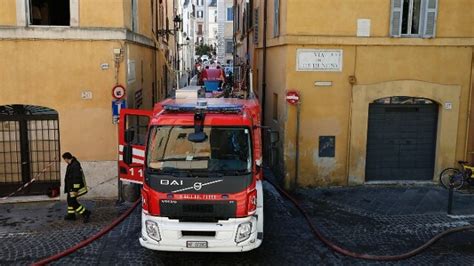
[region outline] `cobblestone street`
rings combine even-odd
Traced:
[[[357,252],[379,255],[393,255],[405,252],[420,245],[443,230],[474,223],[474,217],[470,216],[448,217],[445,213],[445,191],[440,188],[431,186],[423,187],[363,187],[299,190],[295,194],[323,234],[339,245]],[[327,264],[386,264],[386,262],[375,262],[355,259],[336,254],[318,240],[314,238],[302,216],[290,202],[280,196],[270,184],[265,183],[265,235],[263,245],[257,250],[246,253],[226,253],[222,254],[157,252],[142,248],[138,241],[140,230],[140,209],[138,208],[122,223],[105,236],[88,246],[54,263],[56,265],[157,265],[213,265],[232,264],[255,265],[314,265],[322,263]],[[87,201],[86,206],[94,211],[91,223],[83,225],[82,221],[68,222],[62,220],[64,205],[58,202],[48,203],[5,204],[0,206],[2,210],[0,217],[1,226],[0,233],[0,265],[24,265],[57,253],[94,234],[127,209],[128,204],[116,208],[113,201]],[[473,265],[474,261],[474,231],[454,234],[442,239],[421,254],[407,260],[391,262],[389,264],[401,265],[410,264],[414,265],[425,264]],[[473,213],[473,196],[468,194],[456,194],[455,212]]]

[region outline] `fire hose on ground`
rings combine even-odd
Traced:
[[[351,251],[337,245],[332,242],[325,237],[316,227],[312,222],[310,217],[297,201],[287,192],[270,180],[266,179],[272,186],[276,188],[278,192],[292,202],[297,208],[304,217],[314,235],[318,239],[334,251],[343,255],[359,259],[386,261],[404,260],[414,256],[420,253],[440,239],[450,234],[465,231],[469,231],[474,230],[474,225],[465,226],[456,228],[449,229],[438,234],[422,245],[412,250],[402,254],[396,255],[376,255],[364,254]]]
[[[140,198],[139,200],[135,201],[133,205],[126,212],[121,215],[116,219],[109,225],[94,235],[80,242],[74,246],[68,249],[49,257],[36,262],[31,265],[35,265],[33,266],[45,265],[68,255],[76,251],[85,246],[98,239],[107,233],[123,221],[127,217],[131,214],[133,210],[137,207],[141,200]]]
[[[387,261],[403,260],[414,256],[420,253],[440,239],[450,234],[460,232],[474,230],[474,225],[465,226],[456,228],[449,229],[438,234],[422,245],[412,250],[402,254],[396,255],[374,255],[357,253],[346,249],[335,244],[326,238],[315,226],[312,222],[310,217],[297,201],[287,192],[270,180],[266,179],[270,184],[277,189],[278,192],[289,200],[294,204],[304,217],[315,237],[318,239],[334,251],[343,255],[359,259]],[[68,255],[98,239],[107,233],[129,216],[131,213],[138,205],[141,200],[139,198],[132,206],[132,207],[111,223],[111,224],[104,228],[96,234],[68,249],[52,256],[34,263],[33,266],[41,265],[45,265]]]

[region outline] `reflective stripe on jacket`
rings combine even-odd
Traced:
[[[83,195],[87,193],[87,186],[85,181],[85,177],[81,166],[78,160],[74,157],[73,157],[71,161],[72,162],[68,164],[66,171],[65,180],[64,193],[75,192],[77,193],[76,197]]]

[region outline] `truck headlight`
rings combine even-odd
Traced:
[[[250,222],[245,222],[247,223],[243,223],[238,226],[235,241],[237,243],[239,243],[246,240],[250,237],[252,229],[252,223]]]
[[[145,223],[146,227],[146,231],[149,237],[157,241],[160,241],[161,239],[160,233],[159,232],[159,228],[156,222],[150,220],[146,220]]]

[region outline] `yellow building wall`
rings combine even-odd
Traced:
[[[117,28],[124,27],[124,0],[79,0],[79,23],[80,27],[106,27]]]
[[[349,76],[355,75],[358,86],[403,80],[413,80],[433,84],[432,91],[426,85],[421,89],[409,83],[413,88],[405,93],[422,97],[441,99],[451,99],[448,92],[439,93],[438,88],[460,87],[459,91],[452,91],[453,95],[460,94],[460,100],[452,101],[455,106],[452,111],[459,110],[455,129],[449,129],[452,133],[439,135],[438,143],[454,143],[452,148],[440,149],[441,154],[437,154],[438,162],[447,167],[455,164],[454,159],[464,159],[467,131],[467,125],[472,56],[472,47],[398,47],[364,46],[360,47],[350,46],[313,46],[305,45],[304,49],[343,49],[343,72],[296,72],[296,51],[303,46],[290,45],[285,48],[279,48],[278,56],[269,54],[268,68],[273,70],[268,73],[268,82],[278,77],[276,83],[282,84],[282,73],[286,73],[286,88],[274,83],[268,86],[267,98],[271,99],[273,91],[281,91],[288,89],[298,90],[301,95],[300,154],[300,173],[298,179],[300,185],[346,185],[350,163],[357,164],[359,159],[365,162],[365,155],[350,162],[349,156],[350,144],[359,150],[364,148],[357,145],[365,145],[367,129],[361,128],[362,139],[350,141],[351,128],[365,121],[359,120],[350,121],[351,112],[352,86],[349,82]],[[283,142],[286,181],[290,183],[294,179],[296,124],[296,108],[283,102],[279,106],[280,113],[284,113],[284,144]],[[335,158],[319,158],[318,153],[319,136],[336,136]],[[314,81],[332,81],[332,87],[315,87]],[[404,90],[394,90],[384,93],[393,96],[406,96],[396,93]],[[266,104],[267,121],[270,121],[268,116],[273,108],[271,104]],[[282,70],[277,67],[286,63],[286,68]],[[368,114],[368,109],[359,111]],[[441,97],[435,95],[445,95],[449,95]],[[419,95],[420,91],[426,94]],[[357,182],[361,182],[360,177]]]
[[[287,23],[291,18],[289,15],[290,10],[287,9],[293,4],[288,4],[288,0],[280,0],[280,12],[279,25],[280,23],[279,30],[279,37],[284,35],[289,34],[287,27]],[[267,21],[267,38],[274,38],[273,32],[274,26],[274,1],[267,1],[267,9],[268,7],[267,16],[268,16]],[[263,25],[264,18],[263,13],[264,5],[263,0],[260,0],[260,4],[259,2],[258,5],[262,11],[261,15],[259,18],[260,22],[259,23]]]
[[[131,20],[132,6],[131,8],[132,1],[130,0],[123,0],[123,9],[124,15],[123,17],[125,29],[126,28],[130,30],[131,30]]]
[[[117,159],[117,126],[112,124],[111,95],[112,88],[115,84],[113,49],[120,47],[121,42],[93,41],[59,41],[53,40],[37,41],[21,40],[13,41],[4,40],[0,44],[0,69],[2,84],[2,92],[0,98],[0,105],[23,104],[43,106],[56,110],[59,114],[60,137],[61,152],[70,151],[78,157],[85,161],[112,161]],[[93,95],[92,100],[81,100],[81,91],[90,91]],[[125,68],[121,66],[119,76],[119,83],[124,83]],[[107,63],[111,67],[107,70],[101,70],[100,64]]]
[[[138,15],[138,29],[137,33],[151,38],[153,37],[152,30],[152,6],[150,1],[136,0],[138,9],[137,13]],[[124,24],[127,29],[131,30],[131,25],[132,0],[123,0],[124,20]],[[153,0],[156,6],[158,0]]]
[[[153,83],[153,74],[154,70],[153,61],[153,50],[149,49],[133,44],[127,44],[128,59],[135,61],[136,78],[134,82],[127,81],[127,97],[130,108],[137,108],[135,100],[135,92],[141,89],[142,91],[142,104],[138,109],[145,109],[150,110],[153,106],[153,99],[152,95]]]
[[[283,1],[288,4],[287,12],[288,20],[287,33],[291,35],[301,35],[356,36],[357,30],[357,19],[371,19],[371,37],[385,37],[389,36],[390,24],[391,0],[293,0],[291,1]],[[471,0],[439,0],[436,37],[474,37],[474,17],[471,12],[466,11],[474,9],[474,2]]]
[[[265,116],[262,122],[265,126],[270,126],[274,130],[278,130],[280,134],[280,140],[286,139],[286,133],[284,130],[285,123],[290,120],[286,112],[285,92],[288,88],[287,82],[288,76],[281,73],[286,73],[287,68],[285,64],[288,54],[286,47],[283,46],[279,47],[272,47],[267,50],[267,61],[270,57],[274,60],[268,61],[266,73],[266,84],[265,99],[263,99],[262,85],[263,79],[263,68],[254,69],[256,76],[254,77],[258,81],[258,96],[260,97],[260,101],[265,101]],[[275,152],[273,166],[275,172],[279,172],[284,173],[284,167],[277,162],[281,162],[288,151],[279,147]],[[263,62],[263,54],[261,49],[253,56],[258,56],[260,62]],[[278,108],[275,120],[274,108]]]
[[[357,53],[357,71],[356,76],[358,80],[358,84],[368,84],[379,83],[384,81],[405,80],[416,80],[447,85],[457,85],[461,86],[461,94],[459,122],[457,141],[456,158],[462,159],[464,157],[466,133],[468,101],[469,95],[471,74],[472,52],[472,48],[468,47],[359,47]]]
[[[152,32],[152,9],[151,2],[148,0],[149,1],[144,1],[138,0],[138,11],[139,17],[138,21],[139,25],[139,33],[150,38],[152,38],[153,37]],[[159,1],[153,0],[157,3]]]
[[[438,128],[436,163],[434,181],[442,167],[454,166],[457,160],[468,158],[474,144],[473,122],[468,119],[469,105],[474,106],[469,100],[470,90],[474,90],[472,61],[474,61],[472,43],[468,37],[474,37],[474,16],[465,10],[474,10],[474,1],[468,0],[451,1],[439,0],[436,39],[410,38],[389,38],[391,0],[294,0],[281,2],[280,38],[273,38],[273,1],[268,1],[267,44],[267,86],[265,104],[265,124],[280,130],[279,155],[285,164],[274,164],[272,169],[283,168],[284,183],[289,187],[295,178],[296,136],[296,107],[288,105],[284,100],[284,94],[287,89],[299,90],[301,96],[300,159],[298,183],[303,186],[316,185],[334,185],[359,184],[365,181],[365,171],[367,127],[368,105],[377,95],[427,97],[440,102],[439,120],[445,128]],[[296,72],[296,52],[298,48],[313,49],[343,49],[343,68],[341,72]],[[263,65],[263,39],[259,38],[258,47],[250,47],[256,79],[258,95],[262,95]],[[336,136],[335,158],[319,158],[319,136]],[[389,37],[385,38],[357,38],[357,19],[371,19],[371,37]],[[254,1],[254,8],[259,8],[259,35],[263,36],[263,0]],[[278,94],[278,122],[272,119],[274,92]],[[315,87],[315,81],[332,81],[331,87]],[[443,109],[443,100],[454,104],[452,111]],[[363,170],[351,181],[351,169]],[[246,54],[245,47],[238,49],[239,56]],[[357,79],[353,86],[349,81],[351,75]],[[353,133],[363,139],[350,139]],[[356,110],[360,116],[351,115]],[[467,133],[470,122],[471,133]],[[360,102],[354,105],[355,98]]]
[[[470,0],[458,0],[454,1],[450,0],[438,0],[439,3],[437,29],[437,37],[474,37],[474,1]]]
[[[387,36],[389,31],[390,5],[390,0],[297,0],[295,1],[289,1],[288,8],[288,34],[319,35],[344,36],[355,36],[357,29],[357,19],[362,18],[367,19],[371,19],[371,36]]]
[[[1,0],[0,5],[0,26],[16,26],[16,0]]]
[[[288,88],[299,91],[301,96],[300,137],[300,159],[298,184],[305,186],[310,185],[346,185],[346,178],[347,144],[350,95],[351,86],[348,81],[349,76],[354,74],[354,59],[355,51],[354,47],[315,47],[307,46],[303,48],[332,49],[343,49],[343,67],[342,72],[296,72],[296,55],[297,49],[302,47],[292,45],[287,48],[288,55],[286,63],[287,83]],[[285,130],[286,141],[284,145],[288,179],[293,180],[294,174],[296,143],[296,107],[284,103],[288,110],[287,114],[288,118]],[[319,158],[319,136],[335,136],[336,142],[335,158]],[[332,87],[315,87],[315,81],[332,81]]]

